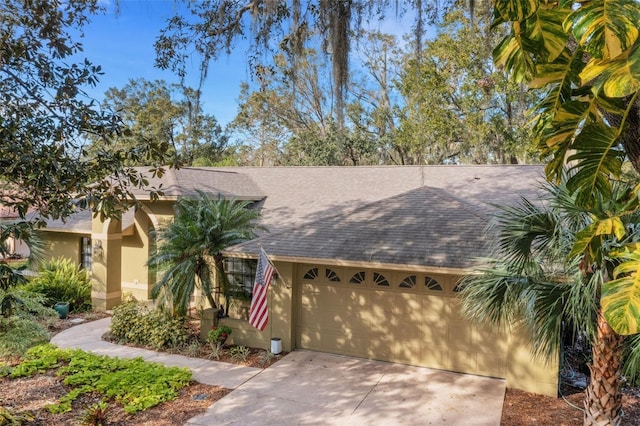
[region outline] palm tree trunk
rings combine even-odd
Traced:
[[[621,421],[621,407],[620,378],[622,371],[622,345],[623,337],[614,332],[604,318],[603,314],[599,311],[597,323],[597,334],[592,349],[593,360],[589,367],[591,374],[591,380],[586,390],[584,404],[585,408],[584,425],[596,425],[600,426],[619,425]]]

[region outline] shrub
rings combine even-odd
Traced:
[[[126,301],[114,309],[111,324],[111,337],[117,341],[149,346],[155,349],[182,347],[188,343],[189,334],[186,318],[173,318],[170,314],[158,309],[149,309],[143,304],[133,301]]]
[[[20,287],[13,286],[6,289],[0,288],[0,357],[22,356],[30,347],[50,340],[50,336],[47,330],[47,323],[57,318],[57,313],[52,309],[44,306],[45,299],[41,294],[30,292]]]
[[[15,316],[5,317],[0,316],[0,357],[23,356],[29,348],[49,341],[50,335],[46,328],[41,324],[33,319]]]
[[[224,343],[228,337],[232,332],[231,328],[225,325],[221,325],[210,330],[209,329],[207,341],[211,344],[220,343],[224,344]]]
[[[46,298],[49,306],[61,301],[70,303],[70,312],[83,312],[91,309],[91,283],[88,271],[81,269],[79,265],[74,264],[71,260],[63,258],[58,258],[44,263],[40,269],[39,275],[30,281],[25,287],[29,290],[43,294]]]
[[[232,348],[231,347],[230,354],[232,359],[239,362],[245,362],[247,361],[250,354],[250,350],[248,347],[244,346],[236,346]]]

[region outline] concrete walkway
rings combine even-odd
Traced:
[[[506,384],[501,380],[429,369],[307,351],[293,351],[268,369],[263,370],[121,346],[104,342],[100,338],[109,325],[110,318],[101,320],[76,326],[57,334],[51,342],[59,346],[79,348],[101,354],[122,357],[139,357],[167,365],[188,367],[193,371],[195,380],[206,384],[223,386],[234,390],[211,406],[206,412],[189,420],[188,425],[378,425],[499,425]]]
[[[122,358],[132,358],[141,357],[148,361],[161,363],[168,366],[187,367],[192,371],[195,380],[204,384],[224,387],[230,389],[235,389],[262,371],[262,369],[242,366],[226,363],[157,352],[145,349],[134,348],[110,343],[102,340],[101,336],[106,332],[110,324],[111,317],[78,325],[63,331],[52,338],[51,343],[63,348],[78,348],[98,354]]]

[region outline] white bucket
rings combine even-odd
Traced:
[[[275,354],[276,355],[280,354],[282,351],[282,343],[280,338],[276,337],[275,337],[271,339],[271,353]]]

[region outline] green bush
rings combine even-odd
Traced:
[[[50,338],[50,334],[45,327],[34,319],[15,316],[5,317],[0,316],[0,357],[22,356],[30,348],[36,345],[48,342]]]
[[[173,318],[170,314],[158,309],[149,309],[143,304],[133,301],[126,301],[114,309],[111,324],[111,337],[121,342],[149,346],[156,349],[171,348],[185,346],[188,342],[189,334],[186,318]]]
[[[40,268],[39,275],[30,281],[26,286],[28,290],[43,294],[46,298],[48,306],[52,306],[58,302],[66,302],[70,303],[70,312],[83,312],[91,309],[91,283],[88,271],[81,269],[79,265],[74,264],[71,260],[63,258],[59,258],[45,262]]]

